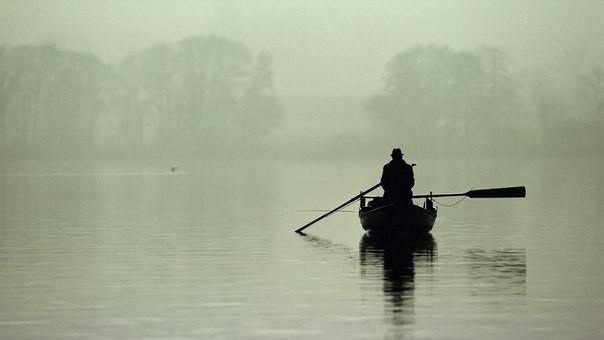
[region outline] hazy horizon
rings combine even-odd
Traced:
[[[275,137],[268,145],[283,144],[283,148],[298,147],[339,152],[359,144],[368,144],[365,149],[389,147],[421,138],[421,132],[434,130],[431,139],[441,149],[451,144],[480,146],[483,137],[503,133],[499,141],[488,141],[499,149],[539,149],[576,143],[576,135],[582,136],[578,149],[595,153],[601,123],[604,58],[604,2],[595,0],[573,1],[356,1],[212,1],[90,1],[0,1],[0,47],[55,45],[66,60],[56,61],[47,55],[11,56],[4,69],[13,86],[5,88],[5,129],[22,124],[14,133],[31,136],[24,139],[45,139],[33,131],[41,131],[40,117],[68,122],[81,130],[85,127],[62,115],[66,109],[76,118],[77,107],[49,109],[53,91],[64,86],[59,98],[69,106],[66,98],[82,87],[55,73],[64,66],[77,75],[77,63],[67,57],[66,50],[95,55],[104,63],[87,69],[98,82],[78,97],[98,95],[108,110],[83,99],[79,105],[93,105],[94,128],[110,130],[113,123],[125,129],[117,135],[124,143],[134,133],[126,126],[138,120],[139,128],[159,140],[175,135],[174,131],[162,136],[148,129],[149,124],[163,128],[175,113],[224,121],[227,136],[235,125],[245,126],[246,101],[237,103],[240,114],[229,118],[223,114],[232,110],[217,101],[210,110],[192,93],[220,88],[220,84],[203,82],[186,63],[155,66],[163,58],[156,46],[172,47],[172,60],[194,60],[228,79],[231,66],[215,67],[209,57],[181,50],[192,39],[215,40],[214,50],[221,54],[220,46],[238,46],[244,55],[237,56],[252,80],[256,59],[268,55],[263,94],[279,105],[280,115],[274,115],[264,132]],[[415,62],[414,76],[405,78],[392,93],[387,80],[398,72],[387,67],[405,54]],[[164,90],[175,104],[168,109],[158,102],[151,106],[139,95],[157,97]],[[119,77],[119,83],[110,88],[126,87],[110,95],[93,87],[105,86],[102,77]],[[390,99],[400,101],[393,107],[368,109],[368,104],[384,95],[382,106]],[[191,123],[184,118],[171,124],[208,128],[208,121]],[[11,63],[21,63],[20,80],[11,77]],[[425,97],[444,95],[433,103],[410,95],[417,90]],[[32,105],[35,91],[51,95]],[[43,81],[43,77],[65,81],[61,86]],[[125,96],[139,102],[120,105]],[[233,91],[244,91],[233,77]],[[506,140],[518,140],[518,146],[504,145]],[[97,70],[102,68],[108,69],[100,79]],[[420,83],[403,83],[416,76]],[[396,125],[401,131],[382,132]],[[151,58],[132,63],[128,58]],[[259,125],[265,116],[258,111]],[[33,70],[36,63],[46,68]],[[182,78],[173,84],[170,77]],[[138,71],[127,72],[135,64]],[[202,83],[204,90],[194,89]]]
[[[572,1],[379,1],[257,1],[152,1],[80,1],[76,2],[63,0],[21,1],[1,0],[0,5],[0,44],[12,45],[33,44],[54,44],[60,47],[93,53],[106,62],[116,62],[128,54],[158,43],[176,41],[196,34],[213,34],[244,43],[254,52],[265,50],[273,54],[275,62],[275,90],[283,97],[302,95],[369,95],[381,86],[384,66],[397,52],[418,44],[446,45],[456,49],[470,49],[483,45],[499,47],[509,53],[516,67],[535,64],[547,64],[572,52],[600,59],[604,58],[604,43],[600,37],[604,29],[604,2],[596,0],[576,2]]]

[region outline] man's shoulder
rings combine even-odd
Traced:
[[[393,160],[383,166],[385,167],[389,167],[404,166],[409,165],[403,160]]]
[[[397,162],[391,161],[383,166],[384,169],[389,169],[396,168],[400,167],[401,164]]]

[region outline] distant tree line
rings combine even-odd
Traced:
[[[105,64],[92,55],[67,51],[51,46],[26,46],[11,48],[0,47],[0,152],[5,155],[19,156],[68,155],[100,155],[176,153],[192,154],[227,149],[244,144],[249,147],[278,124],[283,115],[279,101],[272,88],[272,58],[266,51],[254,56],[240,43],[213,36],[195,36],[175,43],[158,45],[131,55],[118,64]]]
[[[72,156],[192,155],[208,153],[257,151],[273,148],[289,155],[292,149],[309,153],[349,154],[353,148],[359,155],[375,153],[374,146],[395,145],[411,146],[418,152],[458,154],[471,153],[604,154],[604,72],[602,61],[587,61],[573,54],[556,64],[517,68],[505,51],[492,47],[481,47],[470,50],[455,50],[445,46],[415,46],[394,56],[386,66],[383,85],[368,102],[371,125],[367,131],[341,134],[323,142],[325,147],[320,150],[311,145],[291,145],[284,141],[267,140],[264,136],[277,127],[284,114],[272,85],[273,69],[271,56],[266,51],[253,55],[240,43],[214,36],[195,36],[174,43],[160,44],[130,55],[117,64],[105,64],[93,55],[67,51],[51,46],[0,47],[0,155],[17,157]]]
[[[511,58],[501,49],[490,47],[482,47],[466,51],[456,51],[448,47],[430,46],[417,46],[397,54],[386,66],[383,86],[369,101],[368,108],[374,131],[380,131],[376,138],[398,140],[407,145],[422,144],[427,151],[454,153],[482,152],[489,153],[563,153],[604,154],[604,142],[601,137],[604,132],[604,74],[602,65],[567,61],[554,68],[513,70]]]

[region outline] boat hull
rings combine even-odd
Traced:
[[[375,207],[365,207],[359,210],[359,216],[363,229],[372,232],[403,233],[412,233],[423,234],[428,233],[432,230],[436,217],[437,213],[435,209],[426,209],[415,205],[395,204],[386,204],[386,205]]]

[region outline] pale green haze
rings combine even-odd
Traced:
[[[135,339],[330,339],[494,339],[604,339],[604,0],[0,0],[0,340]],[[419,222],[426,233],[407,238],[370,232],[386,228],[406,231]],[[413,201],[415,207],[392,201],[383,169],[393,169],[399,193],[391,197]],[[397,159],[388,166],[394,148],[400,148],[409,167]]]
[[[532,154],[559,153],[601,154],[604,108],[604,40],[604,4],[600,1],[254,1],[76,1],[2,1],[0,7],[0,75],[2,82],[0,107],[3,155],[24,157],[93,155],[146,157],[157,155],[246,152],[283,155],[291,152],[332,154],[341,152],[363,154],[398,144],[410,144],[423,137],[421,153],[523,152]]]

